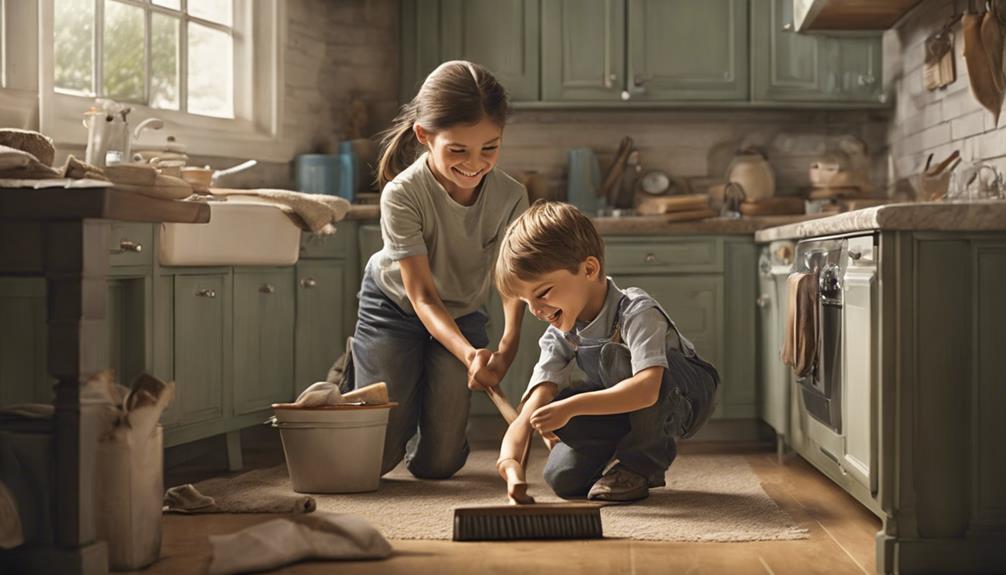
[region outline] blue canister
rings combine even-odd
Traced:
[[[355,200],[355,192],[358,188],[359,184],[360,172],[356,153],[349,140],[340,144],[339,149],[339,161],[340,171],[339,184],[337,194],[351,202]]]
[[[590,148],[570,148],[568,155],[567,201],[577,207],[586,214],[590,216],[596,216],[604,201],[597,194],[602,182],[599,164],[596,156]]]
[[[336,195],[339,191],[340,163],[340,157],[326,154],[304,154],[296,157],[295,164],[295,175],[297,190],[306,193]]]

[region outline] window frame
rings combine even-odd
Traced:
[[[0,0],[0,11],[2,11],[3,41],[3,58],[0,62],[0,117],[6,125],[28,129],[36,126],[38,111],[38,61],[36,48],[38,44],[38,7],[37,0]],[[11,58],[10,54],[18,54],[18,58]]]
[[[284,78],[283,67],[286,40],[285,5],[284,0],[255,0],[255,2],[235,2],[233,27],[235,35],[241,34],[246,43],[246,47],[234,51],[234,94],[245,94],[240,98],[234,98],[234,119],[205,116],[133,104],[130,119],[133,126],[150,117],[156,117],[165,121],[165,128],[159,131],[146,130],[134,147],[155,147],[163,144],[166,135],[172,135],[185,146],[189,155],[256,159],[266,161],[289,161],[294,152],[294,145],[282,136],[282,114]],[[54,86],[53,13],[55,0],[31,0],[39,2],[40,33],[38,66],[39,74],[39,130],[54,139],[57,146],[86,146],[86,132],[81,125],[82,116],[94,103],[93,97],[57,92]],[[186,57],[185,48],[179,57]]]

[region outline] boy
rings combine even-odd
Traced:
[[[603,243],[590,220],[570,204],[538,201],[507,228],[496,267],[496,279],[500,292],[523,300],[536,317],[550,324],[539,343],[542,352],[522,400],[519,415],[506,431],[496,469],[507,480],[511,502],[531,502],[523,493],[523,469],[518,461],[534,428],[553,446],[543,475],[558,497],[630,502],[647,497],[649,488],[665,485],[664,473],[676,456],[675,436],[692,437],[713,412],[719,379],[715,368],[698,357],[693,346],[679,331],[658,302],[638,288],[619,289],[603,272]],[[574,360],[587,377],[586,382],[573,388],[569,383]]]

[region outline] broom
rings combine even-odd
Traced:
[[[460,541],[550,539],[583,539],[603,537],[599,504],[533,504],[533,500],[526,493],[526,483],[515,484],[518,489],[516,493],[518,501],[530,501],[526,504],[491,506],[463,507],[455,508],[453,540]],[[516,412],[499,390],[491,387],[485,390],[509,425],[516,417]],[[526,469],[531,441],[530,436],[525,444],[519,465]]]

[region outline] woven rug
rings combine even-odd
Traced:
[[[601,511],[605,537],[660,541],[743,541],[804,539],[808,531],[798,526],[763,490],[755,473],[742,455],[697,455],[679,456],[666,475],[667,487],[654,489],[646,500],[628,505],[608,505]],[[371,493],[336,495],[313,495],[318,510],[357,514],[367,519],[389,539],[452,539],[453,507],[477,505],[497,505],[505,502],[505,484],[495,473],[494,466],[498,451],[477,450],[472,452],[465,467],[451,479],[441,481],[417,480],[401,465],[383,478],[379,490]],[[210,479],[195,485],[199,491],[215,498],[221,512],[254,512],[269,506],[269,502],[291,500],[294,495],[285,465],[251,471],[235,477]],[[530,493],[540,502],[559,502],[541,478],[546,452],[537,450],[532,453],[529,473]]]

